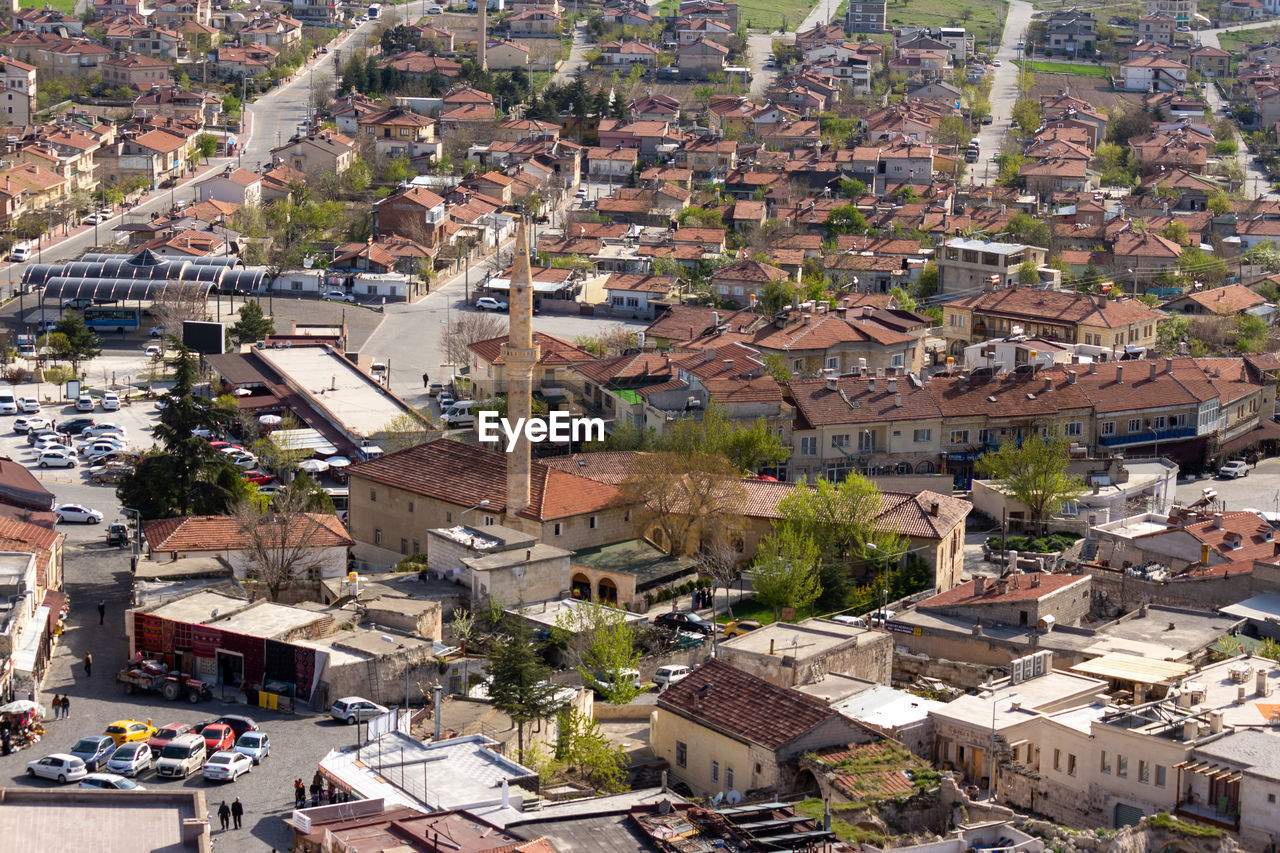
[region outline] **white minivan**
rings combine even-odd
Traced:
[[[0,391],[0,414],[18,414],[18,406],[17,401],[11,390]]]
[[[446,428],[472,427],[475,423],[475,413],[477,406],[477,400],[458,400],[449,405],[442,414],[442,420]]]

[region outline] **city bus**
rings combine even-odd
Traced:
[[[376,19],[379,15],[381,4],[377,3],[371,3],[368,7],[367,14],[370,19]]]
[[[94,330],[121,332],[137,330],[140,324],[140,309],[114,306],[96,306],[87,308],[84,312],[85,325]]]

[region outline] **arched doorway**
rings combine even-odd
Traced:
[[[602,603],[617,604],[618,598],[618,594],[616,585],[610,578],[600,578],[598,585],[598,600]]]
[[[592,586],[590,580],[583,573],[575,573],[571,579],[571,593],[573,598],[583,600],[590,600],[592,593]]]
[[[915,473],[920,474],[932,474],[936,473],[936,466],[934,462],[927,460],[921,462],[916,466]]]

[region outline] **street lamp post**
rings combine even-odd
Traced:
[[[1154,454],[1157,459],[1159,458],[1159,444],[1158,431],[1153,427],[1148,427],[1147,431],[1153,435],[1154,443]]]
[[[408,648],[402,643],[398,643],[394,638],[389,635],[384,634],[379,638],[385,642],[395,646],[397,650],[404,651],[405,653],[404,671],[405,683],[404,706],[405,715],[407,718],[410,712],[409,707],[409,665]]]
[[[459,515],[459,523],[461,523],[463,518],[467,512],[469,512],[479,508],[488,506],[491,502],[487,499],[483,499],[478,503],[462,511]]]

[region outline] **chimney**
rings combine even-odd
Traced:
[[[1041,573],[1036,572],[1031,575],[1031,587],[1034,588],[1041,586]]]
[[[1256,674],[1256,687],[1257,695],[1262,697],[1269,696],[1271,692],[1268,675],[1265,671],[1260,669]]]
[[[1075,371],[1067,371],[1068,383],[1071,385],[1075,385],[1077,382],[1077,375]]]
[[[1150,380],[1153,381],[1157,378],[1158,364],[1154,360],[1150,365]]]
[[[1052,378],[1048,376],[1044,377],[1043,392],[1048,392],[1052,390]]]
[[[868,380],[868,390],[870,393],[874,393],[876,389],[876,381],[875,377],[870,377]]]
[[[902,407],[902,394],[895,394],[895,407]]]
[[[1247,688],[1244,684],[1238,686],[1237,691],[1236,704],[1241,705],[1245,704],[1247,696]]]
[[[1098,295],[1097,304],[1100,309],[1105,309],[1108,305],[1108,297],[1106,293]]]
[[[1171,373],[1173,365],[1173,358],[1165,358],[1165,373]]]
[[[1182,733],[1183,740],[1188,741],[1194,741],[1198,735],[1199,729],[1199,725],[1197,721],[1193,720],[1187,720],[1183,722]]]
[[[724,359],[722,362],[723,369],[726,371],[731,371],[733,367],[734,363],[733,359]]]
[[[1222,529],[1224,525],[1222,513],[1213,513],[1213,529]]]
[[[937,517],[939,514],[940,505],[937,501],[933,501],[930,505],[929,512],[931,516]]]
[[[838,379],[833,376],[828,376],[826,380],[826,388],[830,391],[838,391]]]
[[[999,578],[996,583],[996,595],[1003,595],[1009,590],[1009,582],[1004,578]]]
[[[980,596],[986,594],[986,585],[987,577],[982,574],[976,574],[973,576],[974,586],[974,596]]]
[[[1097,361],[1090,361],[1088,373],[1092,375],[1096,374],[1097,366]]]
[[[1115,380],[1116,384],[1123,384],[1123,368],[1121,365],[1117,365],[1116,370],[1116,378]]]
[[[897,383],[896,379],[889,379],[887,382],[887,389],[889,393],[896,393]]]

